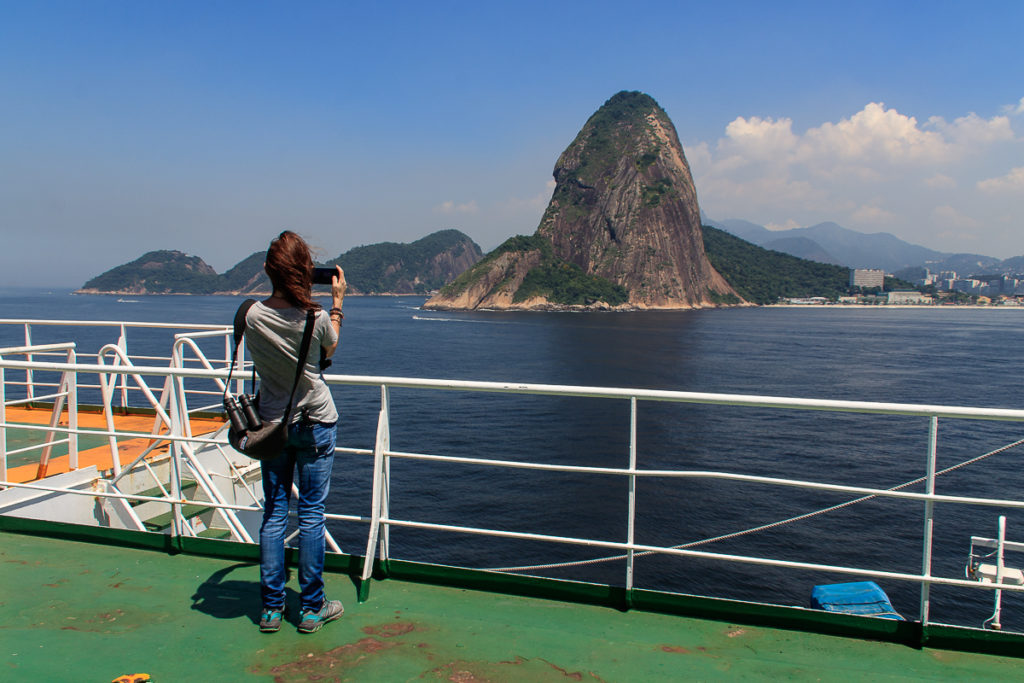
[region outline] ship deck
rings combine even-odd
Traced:
[[[41,469],[39,452],[26,453],[10,459],[7,480],[16,483],[32,482],[47,476],[69,472],[71,468],[66,444],[59,444],[54,447],[54,454]],[[79,438],[78,470],[94,465],[100,473],[112,471],[113,457],[107,437],[89,435]],[[154,415],[146,413],[113,413],[112,418],[115,430],[120,432],[147,433],[154,429]],[[6,407],[6,418],[12,424],[45,426],[51,418],[51,407],[36,408],[20,407]],[[153,443],[153,439],[117,437],[118,449],[122,462],[130,462]],[[78,414],[78,426],[82,429],[105,431],[107,427],[105,415],[97,410],[81,409]],[[9,446],[13,447],[42,442],[45,435],[42,431],[29,429],[12,429],[8,435]],[[202,436],[214,432],[224,424],[224,420],[219,418],[189,417],[191,434]],[[168,451],[166,443],[152,450],[147,459],[156,459]],[[61,414],[58,426],[68,427],[67,411]],[[166,429],[159,429],[158,434],[166,433]]]
[[[173,552],[168,536],[131,532],[130,539],[151,539],[152,548],[128,547],[127,535],[103,540],[76,536],[75,527],[50,526],[49,531],[13,529],[0,530],[0,573],[4,672],[12,680],[111,680],[123,674],[148,673],[155,682],[184,680],[361,681],[447,680],[458,681],[588,681],[768,679],[805,680],[1006,680],[1024,674],[1024,660],[767,627],[519,596],[391,579],[375,581],[367,602],[359,603],[355,573],[335,566],[325,574],[329,596],[345,601],[346,615],[314,635],[298,635],[294,576],[291,580],[287,620],[279,634],[259,634],[259,571],[250,546],[209,540],[203,547],[228,549],[220,555]]]

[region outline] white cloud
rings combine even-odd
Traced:
[[[924,180],[923,183],[928,187],[935,189],[954,189],[956,186],[956,181],[948,175],[939,173]]]
[[[872,224],[886,224],[890,223],[896,218],[896,214],[876,206],[862,205],[851,214],[851,218],[859,223]]]
[[[977,184],[978,189],[990,194],[1009,192],[1024,193],[1024,167],[1016,167],[1004,176],[992,178],[980,181]]]
[[[693,174],[696,175],[712,168],[712,153],[707,142],[700,142],[693,145],[688,145],[685,147],[684,154]]]
[[[1024,97],[1022,97],[1018,103],[1011,105],[1006,105],[1003,109],[1007,114],[1011,115],[1016,116],[1024,114]]]
[[[948,156],[948,144],[938,132],[921,130],[915,117],[902,115],[894,109],[885,109],[884,103],[869,103],[865,108],[848,119],[844,119],[834,124],[828,121],[817,128],[809,129],[802,140],[800,155],[802,159],[820,163],[829,160],[852,161],[886,161],[896,163],[912,161],[937,161]]]
[[[444,214],[475,214],[479,210],[475,200],[464,203],[457,204],[450,200],[444,202],[433,208],[434,212]]]
[[[982,250],[977,253],[1024,253],[1024,235],[1008,238],[992,232],[996,213],[1024,213],[1024,166],[1002,175],[1024,157],[1024,138],[1015,135],[1013,114],[1006,109],[989,118],[972,112],[950,120],[937,116],[914,117],[874,101],[848,116],[796,131],[793,118],[746,116],[731,120],[718,140],[693,142],[687,149],[701,205],[709,217],[740,218],[781,228],[791,223],[808,225],[831,220],[854,229],[869,230],[881,226],[905,240],[946,251]],[[1000,193],[1000,204],[982,201],[978,193]],[[943,206],[934,206],[937,195]],[[1024,109],[1024,100],[1014,109]]]
[[[944,205],[935,208],[931,213],[933,235],[939,239],[961,245],[961,250],[966,252],[975,251],[972,247],[978,240],[977,230],[980,226],[978,221],[962,213],[954,207],[948,205]]]
[[[748,119],[739,117],[727,125],[725,132],[729,143],[727,146],[733,147],[737,153],[748,159],[768,159],[793,152],[798,139],[792,132],[792,120],[787,118],[776,121],[769,118],[763,119],[755,116]]]
[[[935,208],[932,212],[933,219],[939,227],[943,227],[959,229],[977,229],[981,224],[975,219],[963,214],[957,209],[948,205],[944,205]]]
[[[524,198],[514,197],[501,202],[498,206],[499,210],[509,214],[520,213],[539,213],[544,211],[547,207],[551,199],[553,191],[556,186],[556,182],[553,178],[546,181],[545,188],[532,197]]]
[[[998,116],[985,120],[972,112],[966,116],[955,119],[952,123],[948,123],[940,117],[931,117],[928,124],[941,133],[946,140],[964,150],[969,150],[972,146],[992,144],[996,142],[1014,140],[1014,134],[1007,116]]]
[[[801,227],[799,223],[792,219],[788,219],[783,223],[769,223],[764,226],[769,230],[774,231],[779,231],[793,229]]]

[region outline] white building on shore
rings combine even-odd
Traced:
[[[892,291],[887,293],[887,304],[921,304],[932,303],[931,297],[927,297],[919,292],[910,290],[912,291]]]
[[[850,269],[850,286],[862,287],[863,288],[884,287],[884,283],[885,271],[878,269]]]

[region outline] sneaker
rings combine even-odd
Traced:
[[[341,600],[325,600],[323,607],[319,611],[309,610],[303,610],[298,630],[301,633],[312,633],[317,631],[325,624],[342,616],[344,612],[343,606]]]
[[[282,611],[278,609],[267,609],[262,612],[259,627],[261,632],[268,633],[276,632],[280,629],[282,620]]]

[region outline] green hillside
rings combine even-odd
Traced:
[[[354,293],[416,293],[423,294],[442,287],[471,266],[482,257],[481,249],[466,235],[456,229],[437,231],[408,245],[390,242],[358,247],[335,258],[327,265],[341,264]],[[80,291],[87,293],[103,292],[145,294],[201,294],[224,293],[261,294],[270,292],[270,282],[264,270],[265,251],[254,252],[220,276],[200,258],[177,251],[152,251],[130,263],[118,266],[86,282]],[[326,291],[326,287],[318,285],[318,291]]]
[[[197,294],[208,294],[218,290],[221,277],[199,257],[190,256],[178,251],[162,250],[147,253],[134,261],[114,268],[86,282],[83,288],[100,291],[161,294],[186,292]]]
[[[740,295],[749,302],[759,304],[769,304],[777,302],[780,297],[799,297],[822,296],[834,299],[847,294],[849,287],[849,268],[810,261],[783,253],[762,248],[724,231],[708,226],[702,226],[706,255],[713,266]]]
[[[345,272],[347,281],[361,293],[411,292],[424,294],[441,288],[450,282],[456,272],[461,272],[472,265],[481,258],[482,254],[478,246],[462,232],[452,229],[436,232],[410,243],[385,242],[353,248],[325,265],[341,265]]]
[[[586,274],[580,267],[555,256],[550,242],[545,237],[517,235],[509,238],[441,291],[442,296],[456,296],[487,275],[491,265],[501,255],[509,252],[524,253],[539,251],[542,262],[528,273],[513,296],[513,301],[518,303],[536,296],[544,297],[554,304],[565,305],[588,305],[598,301],[603,301],[613,306],[625,303],[629,297],[624,288],[598,276]],[[500,282],[494,289],[501,287]]]

